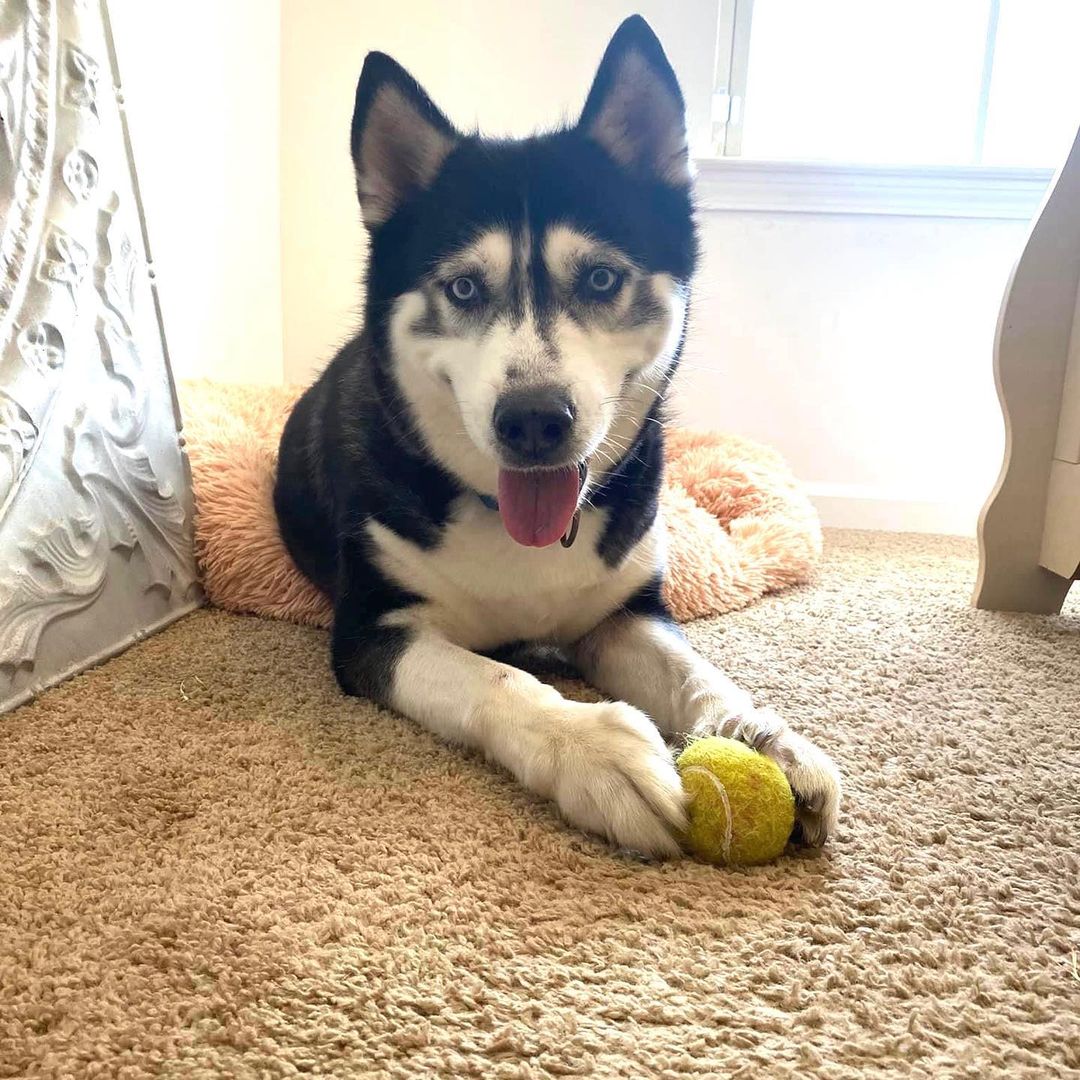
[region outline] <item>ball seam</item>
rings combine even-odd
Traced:
[[[730,802],[725,788],[711,771],[702,766],[688,766],[683,772],[684,776],[694,773],[698,773],[706,777],[714,786],[723,804],[725,813],[725,824],[724,839],[722,845],[722,854],[725,861],[729,860],[733,835],[732,816]]]

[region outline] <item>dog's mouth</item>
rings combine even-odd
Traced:
[[[579,517],[579,501],[587,476],[587,465],[583,461],[579,465],[547,470],[528,470],[500,469],[498,484],[498,506],[504,527],[514,542],[531,547],[547,547],[560,540],[566,548],[572,544],[576,535]]]

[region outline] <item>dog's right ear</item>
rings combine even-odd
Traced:
[[[457,131],[408,72],[389,56],[379,52],[372,52],[367,55],[357,86],[351,132],[351,152],[355,170],[358,196],[365,226],[372,232],[386,222],[409,196],[428,187],[459,138]]]
[[[633,15],[621,24],[608,46],[596,75],[578,125],[621,165],[675,187],[687,187],[691,181],[684,103],[676,76],[655,33],[641,16]]]

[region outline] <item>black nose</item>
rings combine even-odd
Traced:
[[[500,445],[519,465],[562,464],[561,458],[566,448],[574,421],[574,409],[569,399],[560,390],[541,389],[507,393],[497,402],[493,419],[495,432]]]

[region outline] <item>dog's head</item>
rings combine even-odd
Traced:
[[[357,89],[351,145],[363,218],[371,237],[366,317],[419,433],[439,463],[467,485],[487,495],[498,492],[506,529],[521,543],[546,545],[561,535],[579,500],[579,465],[589,464],[595,477],[620,460],[655,413],[679,354],[696,251],[683,98],[661,45],[645,21],[635,16],[621,25],[605,53],[578,123],[570,128],[520,141],[494,141],[459,133],[399,64],[379,53],[368,55]]]

